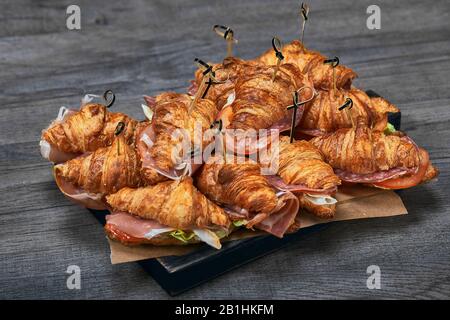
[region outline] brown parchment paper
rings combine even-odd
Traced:
[[[334,219],[324,220],[316,217],[307,213],[302,213],[301,228],[309,227],[317,224],[335,221],[393,216],[407,214],[407,211],[401,199],[395,192],[388,190],[384,190],[360,186],[341,187],[335,197],[338,201],[336,214]],[[200,245],[172,246],[158,246],[144,245],[131,247],[125,246],[115,241],[108,239],[111,251],[111,263],[116,264],[173,255],[183,255],[197,249]],[[258,236],[264,234],[263,232],[253,231],[247,231],[246,229],[235,232],[230,236],[229,241]]]

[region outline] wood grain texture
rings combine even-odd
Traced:
[[[3,0],[0,6],[0,235],[0,298],[125,299],[156,299],[169,297],[136,263],[111,266],[107,243],[101,227],[89,212],[72,204],[62,196],[54,184],[49,164],[40,157],[38,147],[40,132],[55,116],[61,105],[76,106],[85,92],[98,93],[111,88],[119,97],[114,108],[140,118],[141,96],[167,90],[183,91],[193,74],[195,56],[210,61],[219,61],[225,55],[225,43],[210,30],[215,23],[232,26],[239,41],[235,54],[245,58],[253,57],[269,48],[272,35],[287,41],[299,36],[298,1],[277,2],[268,0],[228,1],[187,0],[179,1],[77,1],[82,13],[82,31],[68,31],[65,26],[66,8],[72,1]],[[400,192],[410,215],[401,217],[334,223],[322,232],[310,235],[289,247],[222,276],[181,296],[194,299],[217,298],[339,299],[352,298],[450,298],[450,206],[446,202],[448,197],[450,160],[449,152],[450,132],[450,3],[446,0],[437,0],[431,5],[419,0],[381,1],[382,30],[366,29],[366,10],[371,1],[349,1],[313,0],[305,37],[306,45],[330,55],[335,55],[359,73],[356,86],[374,90],[398,105],[403,113],[402,126],[418,143],[429,150],[432,159],[441,171],[439,181]],[[373,264],[379,265],[382,273],[382,290],[366,289],[366,268]],[[66,289],[66,268],[73,264],[81,266],[82,290]]]

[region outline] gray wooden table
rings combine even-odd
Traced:
[[[57,190],[51,174],[51,165],[40,157],[38,143],[40,132],[56,114],[60,105],[77,106],[83,93],[100,93],[110,87],[118,96],[115,108],[142,119],[140,108],[141,96],[167,90],[184,90],[194,71],[193,59],[197,57],[212,61],[219,61],[225,54],[225,43],[210,30],[213,24],[231,25],[239,42],[235,53],[244,58],[254,57],[269,47],[271,38],[276,34],[286,42],[299,36],[298,1],[123,1],[75,1],[81,7],[81,31],[69,31],[66,27],[66,7],[74,1],[1,0],[0,8],[0,298],[56,298],[71,299],[138,298],[151,299],[169,297],[137,264],[110,265],[109,250],[102,228],[89,212],[72,204]],[[306,44],[331,56],[335,55],[360,74],[356,86],[374,90],[398,105],[403,113],[403,127],[418,143],[429,150],[432,160],[442,170],[438,182],[399,192],[410,214],[402,217],[335,223],[325,230],[311,235],[287,248],[224,275],[181,296],[185,298],[276,298],[280,299],[317,298],[450,298],[450,207],[447,203],[449,183],[450,93],[450,6],[449,0],[377,2],[381,9],[381,30],[368,30],[366,9],[373,1],[313,1],[305,37]],[[366,286],[366,267],[377,264],[381,269],[381,290],[369,290]],[[66,286],[68,265],[78,265],[81,270],[81,290],[69,290]]]

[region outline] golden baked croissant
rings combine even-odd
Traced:
[[[329,164],[333,167],[336,174],[344,181],[352,183],[363,183],[386,189],[401,189],[411,187],[437,176],[438,170],[431,165],[428,154],[424,149],[420,148],[407,136],[387,135],[382,132],[373,130],[367,127],[362,119],[358,119],[356,127],[340,129],[335,132],[319,137],[313,138],[310,142],[320,150]]]
[[[374,128],[375,130],[382,131],[386,128],[388,120],[388,113],[400,112],[395,106],[386,100],[380,97],[370,97],[364,92],[356,88],[352,88],[348,90],[340,89],[335,92],[333,90],[327,91],[321,90],[314,100],[306,105],[301,121],[296,131],[312,136],[318,136],[328,132],[332,132],[340,128],[347,128],[352,127],[352,123],[356,121],[357,118],[366,125]],[[353,107],[346,112],[338,110],[345,103],[347,98],[351,99],[353,103]]]
[[[226,104],[229,96],[234,90],[238,78],[248,70],[258,70],[258,68],[266,69],[266,66],[251,60],[244,60],[234,57],[229,57],[224,59],[222,63],[215,64],[211,64],[214,74],[215,81],[211,84],[206,92],[205,98],[209,99],[215,102],[219,111]],[[203,70],[199,68],[195,73],[195,79],[189,91],[190,95],[195,95],[203,79]],[[204,92],[200,94],[204,95]]]
[[[285,130],[290,128],[291,120],[291,113],[286,108],[292,104],[292,94],[299,89],[306,86],[312,89],[301,92],[300,100],[302,101],[312,97],[313,92],[313,88],[312,84],[307,77],[302,74],[298,68],[291,64],[282,64],[273,82],[272,79],[274,72],[274,67],[260,68],[246,68],[246,72],[238,78],[235,87],[235,99],[230,107],[233,112],[230,122],[229,128],[246,130],[251,129],[265,129],[282,127]],[[299,112],[299,118],[301,118],[301,112]]]
[[[133,143],[134,131],[137,121],[122,113],[115,113],[108,111],[104,104],[87,103],[78,111],[61,108],[59,116],[47,129],[43,131],[40,144],[41,146],[41,152],[43,156],[53,162],[58,163],[66,161],[86,152],[93,151],[101,147],[105,147],[111,144],[114,138],[115,129],[119,122],[123,122],[127,124],[123,132],[125,143]]]
[[[216,118],[218,112],[215,105],[211,100],[205,99],[200,99],[192,106],[192,97],[186,94],[170,93],[163,93],[154,98],[151,102],[149,106],[153,111],[152,123],[139,133],[137,138],[142,162],[143,169],[152,168],[156,170],[160,173],[172,179],[178,178],[186,173],[186,169],[191,165],[191,153],[187,154],[183,153],[183,151],[191,152],[204,146],[207,142],[204,134],[210,127]],[[149,104],[149,97],[147,101]]]
[[[112,215],[107,216],[107,221],[105,229],[109,237],[120,241],[126,244],[136,244],[147,243],[160,245],[193,243],[203,241],[220,250],[220,238],[227,236],[230,231],[230,220],[221,208],[209,200],[195,188],[190,177],[185,177],[179,181],[166,181],[153,186],[135,189],[127,187],[122,189],[116,193],[106,196],[107,203],[111,207]]]
[[[257,228],[266,231],[281,238],[288,228],[293,224],[298,211],[298,200],[293,194],[288,191],[280,191],[274,188],[268,181],[265,176],[261,175],[261,169],[259,165],[243,158],[237,159],[231,163],[225,163],[219,158],[211,158],[203,166],[200,171],[197,181],[197,186],[201,192],[205,194],[208,198],[224,206],[226,211],[232,220],[241,220],[244,225],[248,228]]]
[[[234,88],[234,97],[228,104],[228,109],[222,109],[221,113],[225,128],[240,129],[244,130],[251,129],[267,129],[281,126],[281,124],[290,126],[290,113],[286,108],[292,104],[292,95],[294,91],[306,86],[313,88],[308,78],[302,74],[296,66],[291,64],[283,64],[278,71],[274,80],[272,81],[275,67],[258,64],[234,58],[227,58],[221,66],[217,67],[216,77],[220,80],[230,78],[223,84],[212,85],[207,93],[222,107]],[[312,92],[301,92],[300,100],[311,96]]]
[[[271,184],[281,190],[286,190],[294,193],[299,196],[301,207],[318,216],[324,218],[330,218],[334,216],[336,199],[330,197],[337,192],[337,187],[340,183],[340,179],[335,175],[331,166],[324,162],[323,157],[317,148],[307,141],[294,141],[290,144],[290,138],[286,136],[281,136],[279,140],[278,148],[273,154],[271,161],[273,168],[277,169],[276,175],[266,177]]]
[[[227,106],[219,113],[225,128],[248,130],[249,129],[279,129],[283,131],[290,128],[292,112],[287,110],[288,105],[292,105],[292,96],[293,92],[303,87],[309,87],[311,90],[302,90],[299,97],[301,101],[312,97],[313,91],[313,84],[294,64],[283,64],[277,72],[275,79],[272,79],[275,67],[265,65],[251,61],[247,61],[232,57],[224,60],[222,64],[213,65],[216,80],[220,83],[211,85],[205,96],[215,101],[220,108]],[[203,77],[202,70],[197,70],[196,75],[196,84],[200,83]],[[301,119],[301,110],[296,118]]]
[[[104,205],[102,201],[104,195],[113,193],[126,186],[132,187],[136,187],[143,184],[153,184],[166,179],[156,174],[152,180],[145,180],[141,178],[140,169],[140,162],[134,146],[127,144],[124,136],[120,135],[113,142],[111,146],[100,148],[93,152],[84,154],[78,157],[61,164],[56,165],[54,168],[55,179],[61,191],[69,198],[89,208],[96,209],[103,209]]]
[[[329,89],[333,88],[333,71],[331,66],[323,63],[327,58],[317,52],[306,49],[300,41],[295,40],[288,44],[282,47],[282,51],[284,58],[283,63],[288,63],[295,64],[303,73],[308,74],[316,89]],[[336,87],[349,89],[353,79],[358,75],[351,69],[341,64],[334,68]],[[255,60],[268,65],[276,65],[277,59],[272,49],[270,49]]]
[[[294,185],[303,187],[302,191],[313,193],[324,194],[332,193],[336,191],[336,187],[340,184],[340,179],[335,175],[331,166],[324,162],[323,157],[318,149],[313,145],[307,141],[293,141],[291,144],[288,136],[281,136],[279,142],[279,164],[278,175],[284,180],[286,184]]]
[[[236,154],[252,154],[267,147],[273,137],[273,132],[282,132],[290,129],[294,110],[287,108],[293,104],[293,93],[297,90],[300,102],[312,99],[314,95],[314,90],[307,76],[303,75],[294,64],[283,64],[275,74],[275,67],[245,61],[235,58],[227,58],[222,65],[215,66],[216,70],[220,70],[216,74],[217,81],[227,80],[222,84],[212,85],[209,90],[207,96],[217,100],[219,105],[223,105],[217,119],[221,121],[227,149]],[[304,105],[300,104],[296,113],[295,126],[300,122]],[[267,129],[262,134],[260,129]]]

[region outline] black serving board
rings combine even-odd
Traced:
[[[304,228],[295,233],[287,235],[280,239],[270,235],[260,236],[246,239],[230,241],[223,243],[221,251],[214,249],[205,244],[200,246],[198,250],[182,256],[172,256],[143,260],[138,262],[160,285],[169,295],[173,296],[177,295],[229,271],[277,250],[311,233],[327,227],[328,223]],[[401,113],[389,114],[389,122],[398,130],[400,129],[401,117]],[[103,225],[105,224],[105,217],[109,211],[90,210]],[[379,95],[368,89],[367,94],[371,97],[378,97]]]

